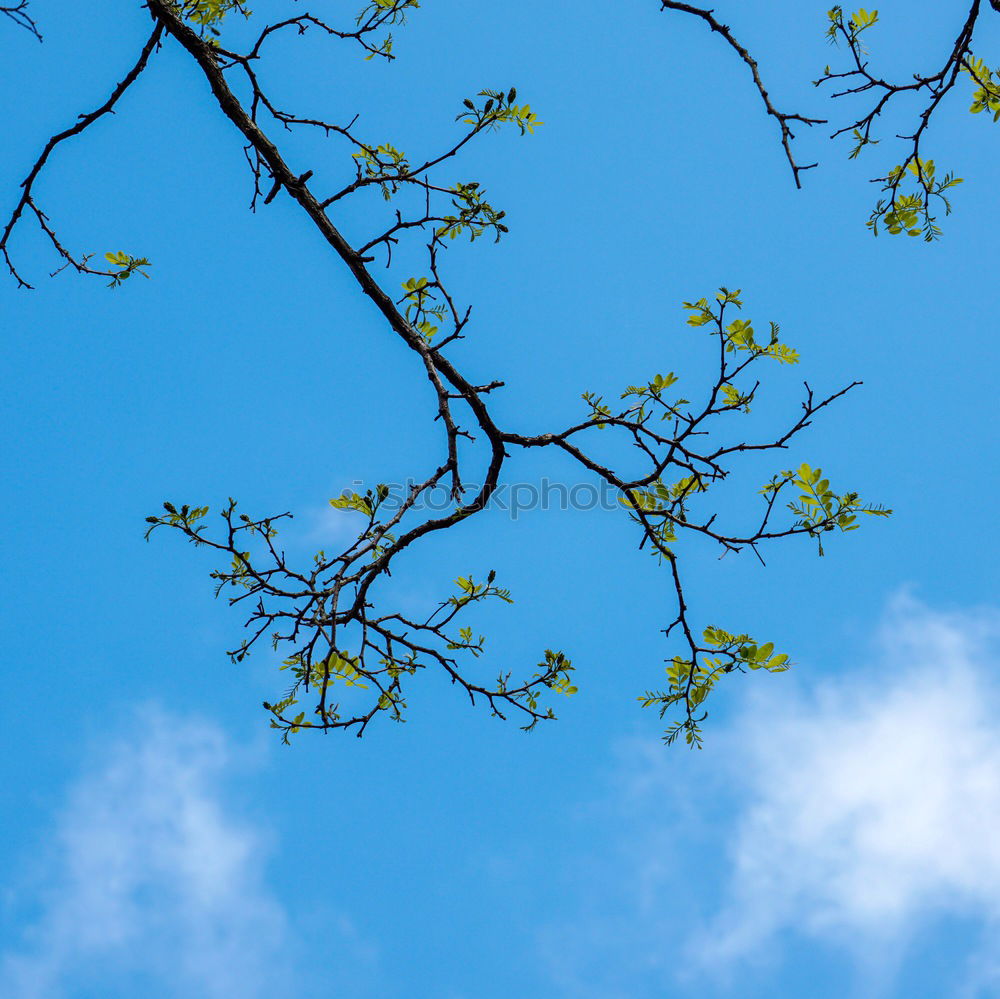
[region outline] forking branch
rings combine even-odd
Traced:
[[[293,200],[387,325],[414,356],[434,395],[433,420],[442,424],[442,455],[393,508],[385,485],[335,498],[331,505],[359,517],[356,539],[339,553],[317,552],[310,565],[293,565],[277,541],[277,528],[290,513],[251,518],[231,500],[221,510],[221,531],[208,530],[208,507],[166,503],[162,514],[149,517],[149,532],[168,527],[224,560],[212,575],[232,605],[247,608],[247,636],[230,653],[239,662],[264,639],[281,650],[289,682],[281,696],[264,704],[281,734],[342,729],[362,734],[376,717],[405,718],[407,691],[418,672],[438,669],[474,703],[483,700],[498,717],[519,716],[526,729],[555,716],[550,697],[575,693],[572,662],[563,651],[545,650],[533,672],[520,678],[503,666],[487,681],[477,667],[486,643],[465,621],[468,609],[488,601],[511,602],[492,570],[457,576],[454,593],[442,594],[435,611],[424,619],[376,607],[379,590],[398,558],[420,539],[461,525],[490,506],[512,451],[555,448],[619,492],[622,510],[637,526],[637,545],[664,564],[677,610],[663,631],[682,648],[667,659],[668,688],[641,694],[641,703],[673,714],[664,738],[699,745],[707,698],[724,674],[749,670],[783,671],[789,658],[744,632],[694,624],[684,588],[679,550],[685,536],[709,539],[725,554],[748,549],[763,561],[761,546],[786,538],[812,537],[821,552],[830,533],[855,530],[860,515],[886,516],[889,511],[863,503],[855,492],[836,493],[818,468],[781,469],[757,487],[759,511],[730,526],[706,503],[713,487],[729,477],[740,455],[784,450],[821,412],[855,385],[817,397],[807,383],[799,415],[778,431],[756,438],[731,429],[751,409],[761,390],[758,367],[799,362],[773,322],[761,333],[741,312],[740,292],[723,288],[716,297],[685,303],[688,325],[707,334],[717,357],[715,375],[686,398],[673,392],[681,377],[669,371],[625,388],[616,402],[587,391],[580,421],[558,432],[528,434],[501,426],[491,412],[490,397],[503,383],[463,374],[446,349],[469,334],[471,311],[451,288],[442,261],[456,239],[503,238],[506,215],[489,204],[479,181],[443,181],[438,175],[470,143],[501,127],[529,134],[542,124],[513,88],[485,89],[461,103],[458,138],[440,153],[412,159],[390,142],[370,143],[356,134],[357,116],[345,125],[284,110],[265,91],[256,68],[275,33],[319,30],[329,38],[359,44],[368,57],[392,58],[391,46],[378,34],[416,5],[412,0],[376,0],[363,10],[353,30],[338,30],[306,14],[265,26],[249,49],[241,53],[223,44],[220,26],[225,13],[244,10],[238,2],[147,0],[155,28],[127,82],[142,72],[161,41],[179,44],[207,83],[220,110],[240,137],[251,173],[253,208],[283,194]],[[315,170],[291,165],[274,135],[296,127],[347,143],[350,178],[324,192]],[[334,219],[343,201],[364,191],[379,191],[392,215],[367,237],[352,244]],[[402,279],[400,296],[370,269],[382,250],[391,271],[393,247],[417,237],[425,241],[426,272]],[[593,457],[588,441],[601,432],[621,441],[627,457],[620,469]],[[53,138],[29,176],[27,195],[3,234],[4,254],[51,149],[86,125]],[[452,508],[428,513],[427,496],[446,483]],[[121,253],[116,266],[134,272],[149,261]],[[97,113],[107,113],[130,86],[125,81]],[[482,470],[474,489],[462,470],[472,461]],[[249,89],[242,100],[229,80],[235,73]],[[11,273],[27,287],[8,256]]]

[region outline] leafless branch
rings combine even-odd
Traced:
[[[735,37],[728,26],[717,20],[712,9],[705,9],[677,0],[660,0],[662,10],[673,10],[693,15],[706,23],[712,31],[720,35],[750,70],[754,84],[764,104],[767,114],[778,122],[782,147],[792,172],[796,187],[801,188],[800,174],[804,171],[816,167],[816,162],[801,166],[796,162],[792,149],[792,141],[796,138],[789,122],[797,122],[809,126],[826,123],[825,119],[811,118],[798,114],[779,111],[774,105],[761,77],[758,64],[747,49]]]
[[[0,5],[0,13],[13,21],[19,26],[27,30],[41,42],[43,39],[36,22],[32,16],[28,14],[29,0],[20,0],[20,2],[12,5]]]

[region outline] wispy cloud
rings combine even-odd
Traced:
[[[738,719],[724,728],[716,724],[704,753],[677,755],[645,741],[624,745],[611,796],[594,808],[599,821],[615,822],[602,853],[581,858],[577,876],[590,885],[575,926],[560,919],[545,938],[555,980],[575,996],[657,995],[689,985],[700,993],[709,979],[724,991],[756,994],[743,972],[763,963],[771,995],[782,978],[782,957],[816,950],[817,960],[838,952],[862,975],[865,991],[888,992],[908,946],[929,928],[956,917],[966,929],[961,942],[952,939],[938,959],[951,961],[953,996],[995,995],[1000,981],[1000,963],[984,945],[1000,925],[1000,613],[993,610],[943,614],[901,597],[886,612],[873,654],[858,664],[830,663],[843,671],[827,682],[792,695],[769,688],[748,700]],[[553,952],[553,939],[577,940]]]
[[[791,929],[847,945],[863,958],[897,948],[926,921],[949,915],[995,920],[1000,914],[1000,701],[998,690],[1000,616],[994,613],[937,614],[905,598],[895,602],[881,630],[882,657],[867,670],[852,669],[777,715],[760,705],[732,736],[742,745],[740,775],[746,800],[736,830],[727,902],[695,947],[704,963],[732,962],[748,956]]]
[[[281,978],[295,954],[288,914],[265,880],[266,843],[261,831],[226,805],[223,783],[233,765],[231,749],[216,727],[150,710],[141,713],[132,733],[102,747],[91,769],[72,787],[51,841],[37,852],[45,871],[30,903],[38,910],[17,944],[10,943],[0,959],[3,994],[14,999],[45,999],[84,994],[93,986],[102,995],[128,994],[163,995],[205,996],[209,999],[245,999],[286,994]]]

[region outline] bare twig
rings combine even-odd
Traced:
[[[28,14],[29,0],[21,0],[17,4],[0,5],[0,13],[13,21],[17,25],[26,29],[41,42],[43,39],[36,22],[32,16]]]
[[[33,207],[40,222],[44,217],[33,202],[33,186],[53,150],[61,143],[72,137],[80,134],[105,115],[113,113],[117,103],[145,69],[150,56],[158,44],[163,34],[163,25],[157,22],[136,63],[115,87],[107,100],[95,110],[80,116],[75,124],[50,138],[21,185],[22,193],[0,237],[0,250],[11,274],[17,281],[19,287],[32,287],[18,273],[11,258],[8,246],[9,240],[26,207]],[[95,272],[106,276],[113,276],[110,272]]]
[[[757,62],[748,51],[735,37],[728,26],[716,19],[713,11],[675,0],[660,0],[662,10],[673,10],[690,14],[701,19],[731,47],[750,70],[755,86],[764,104],[767,114],[778,122],[783,150],[792,172],[796,187],[801,188],[800,174],[804,171],[816,167],[816,162],[801,166],[796,162],[791,145],[795,137],[789,122],[797,122],[809,126],[826,123],[825,119],[811,118],[798,114],[779,111],[774,105],[761,77]]]

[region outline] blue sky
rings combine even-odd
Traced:
[[[658,13],[656,2],[475,5],[428,0],[397,36],[398,60],[388,67],[314,40],[277,50],[272,77],[288,105],[358,121],[365,137],[421,152],[447,143],[463,96],[514,84],[546,123],[533,137],[489,136],[454,171],[480,180],[508,215],[509,237],[449,252],[449,270],[477,317],[457,356],[467,371],[508,382],[494,400],[501,421],[524,432],[547,431],[579,416],[583,389],[608,392],[669,368],[696,381],[707,356],[678,306],[724,284],[743,288],[749,316],[776,320],[803,358],[798,371],[775,371],[755,425],[778,426],[796,407],[800,378],[829,391],[857,377],[866,383],[813,425],[789,453],[897,513],[833,544],[822,561],[806,543],[772,549],[767,566],[691,547],[688,590],[697,619],[770,637],[800,663],[791,674],[738,678],[718,700],[701,754],[660,746],[658,719],[639,710],[635,695],[661,681],[671,590],[619,514],[597,511],[490,512],[412,552],[394,573],[393,595],[407,607],[431,606],[455,576],[495,568],[516,605],[481,617],[495,661],[531,668],[544,647],[563,647],[577,665],[580,694],[531,736],[489,718],[432,675],[413,688],[409,723],[279,745],[258,704],[282,687],[265,653],[236,668],[224,658],[242,622],[211,598],[210,561],[170,536],[143,543],[143,518],[167,498],[217,507],[231,494],[253,512],[295,511],[288,547],[303,553],[344,536],[326,501],[352,483],[403,480],[435,459],[440,442],[421,375],[284,197],[252,216],[241,148],[182,53],[167,45],[114,117],[57,152],[37,196],[71,246],[147,254],[153,277],[115,292],[63,272],[27,225],[14,246],[37,291],[0,284],[5,360],[2,370],[5,691],[0,766],[0,994],[26,999],[148,997],[429,997],[893,996],[980,999],[999,994],[1000,706],[994,512],[996,485],[994,338],[997,131],[955,94],[930,132],[936,160],[965,178],[939,244],[870,236],[864,226],[875,189],[866,181],[897,161],[890,136],[858,164],[819,131],[801,135],[801,159],[822,159],[798,192],[743,67],[697,23]],[[45,45],[2,24],[4,118],[0,181],[7,205],[47,137],[102,100],[141,47],[148,25],[138,5],[86,5],[36,2]],[[822,38],[825,9],[782,0],[718,10],[758,56],[776,102],[803,113],[839,114],[809,83],[832,57]],[[942,4],[883,4],[876,51],[903,74],[934,63],[956,27]],[[580,480],[570,464],[534,453],[511,460],[508,481]],[[294,162],[349,174],[343,147],[294,141]],[[370,230],[369,204],[338,219],[352,239]],[[757,467],[722,502],[736,515],[760,476]],[[977,51],[996,62],[1000,30],[988,19]],[[257,5],[261,19],[285,8],[277,0]]]

